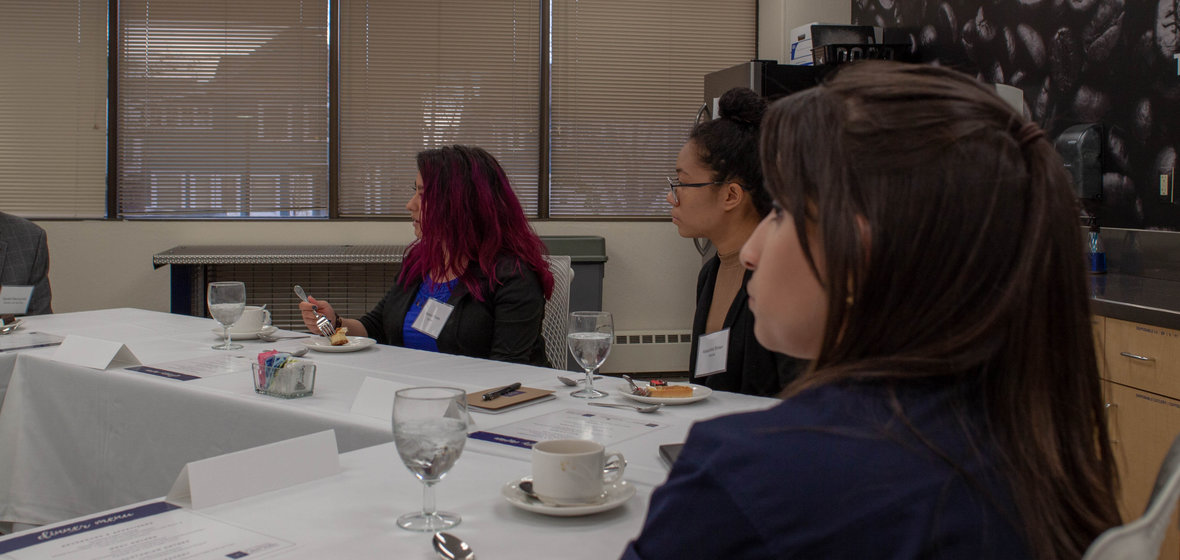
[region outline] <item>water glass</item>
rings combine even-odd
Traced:
[[[223,327],[224,343],[211,348],[219,350],[234,350],[244,348],[241,344],[232,343],[229,332],[231,326],[239,320],[245,308],[246,294],[244,283],[236,281],[209,282],[207,292],[207,303],[210,314]]]
[[[591,399],[605,397],[608,393],[593,388],[593,372],[604,363],[610,352],[613,339],[613,321],[610,313],[602,311],[577,311],[571,313],[568,328],[567,340],[568,346],[576,362],[585,370],[586,378],[584,388],[570,393],[575,397]]]
[[[397,519],[398,527],[412,531],[433,532],[456,526],[462,520],[458,514],[436,510],[433,488],[453,466],[462,452],[467,437],[468,419],[466,393],[463,389],[443,387],[416,387],[396,391],[393,405],[392,422],[395,445],[403,464],[424,483],[422,510],[405,514]]]

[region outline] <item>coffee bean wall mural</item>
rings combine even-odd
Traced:
[[[1054,138],[1067,128],[1079,123],[1099,123],[1104,127],[1102,198],[1091,206],[1103,226],[1180,231],[1180,197],[1173,192],[1180,131],[1180,0],[852,0],[852,23],[884,27],[884,42],[909,42],[924,61],[953,66],[989,82],[1012,85],[1024,91],[1025,111]]]

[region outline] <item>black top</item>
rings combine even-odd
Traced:
[[[502,258],[497,262],[496,277],[500,283],[489,292],[485,289],[484,302],[477,301],[461,281],[457,284],[447,301],[454,309],[439,334],[437,341],[440,352],[544,367],[548,367],[542,329],[546,301],[539,277],[533,270],[512,258]],[[383,344],[402,346],[404,318],[415,298],[423,280],[419,280],[404,288],[396,283],[378,305],[359,319],[370,337]],[[479,270],[476,281],[487,287],[487,276]]]
[[[696,377],[696,366],[699,337],[704,333],[721,259],[715,256],[702,267],[698,278],[697,303],[692,332],[693,336],[690,359],[689,372],[694,383],[706,385],[712,389],[762,396],[775,396],[791,381],[804,371],[809,362],[779,353],[771,352],[758,343],[754,334],[754,316],[748,307],[747,284],[751,275],[750,271],[745,272],[741,286],[725,317],[722,327],[730,329],[726,371],[703,377]]]

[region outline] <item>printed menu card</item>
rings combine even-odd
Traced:
[[[39,528],[35,531],[0,539],[0,558],[16,560],[51,558],[74,560],[94,560],[116,558],[134,558],[138,560],[179,560],[199,558],[238,558],[283,550],[293,547],[293,543],[222,522],[207,516],[163,502],[152,502],[77,521]]]

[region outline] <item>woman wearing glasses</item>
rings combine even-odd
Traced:
[[[310,299],[299,306],[309,331],[317,333],[312,305],[337,326],[347,327],[350,335],[368,336],[384,344],[548,367],[541,330],[545,304],[552,290],[553,279],[543,255],[543,243],[530,226],[499,162],[482,148],[455,145],[419,152],[414,193],[406,208],[410,211],[417,240],[407,248],[398,281],[376,307],[358,319],[341,319],[327,301]]]
[[[1091,327],[1083,247],[1072,184],[1053,146],[1039,127],[1016,113],[987,86],[947,68],[879,62],[849,64],[826,83],[776,102],[765,118],[761,149],[767,185],[777,205],[741,250],[742,261],[753,273],[749,288],[757,338],[768,347],[814,359],[814,365],[786,389],[783,402],[771,409],[696,423],[665,484],[653,493],[644,529],[623,558],[914,558],[1077,559],[1101,532],[1121,522],[1114,492],[1117,484]],[[708,538],[684,538],[703,531]]]
[[[747,305],[746,284],[750,276],[738,261],[738,252],[770,208],[770,200],[763,188],[757,149],[760,121],[767,105],[759,96],[747,88],[733,88],[719,99],[719,118],[696,125],[678,155],[675,178],[668,177],[672,220],[682,237],[708,238],[717,251],[717,255],[704,264],[698,277],[690,366],[694,381],[714,389],[764,396],[774,396],[806,366],[806,362],[768,351],[753,336],[754,318]]]

